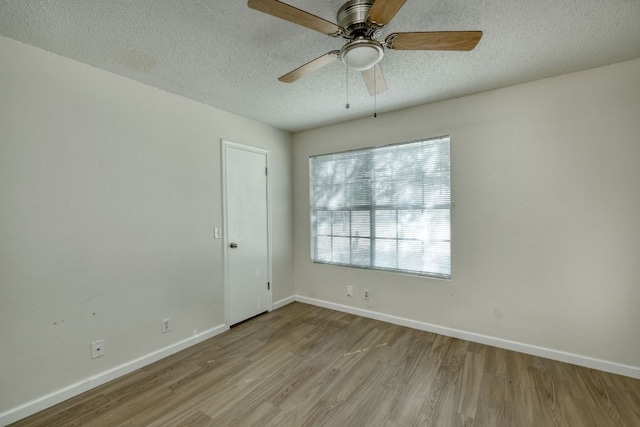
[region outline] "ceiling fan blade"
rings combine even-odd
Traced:
[[[291,83],[335,61],[339,59],[339,51],[337,50],[328,53],[317,58],[278,78],[279,81],[287,83]]]
[[[383,27],[390,22],[406,2],[406,0],[375,0],[375,1],[368,14],[367,21],[372,24],[381,27]]]
[[[387,90],[387,86],[379,63],[367,70],[362,71],[362,74],[370,94],[372,96],[383,93]]]
[[[344,32],[343,28],[333,23],[311,14],[307,12],[276,0],[249,0],[247,5],[251,8],[262,12],[305,27],[332,36],[339,36]]]
[[[400,50],[439,50],[468,51],[472,50],[477,44],[482,36],[482,31],[444,31],[440,32],[416,32],[394,33],[389,35],[385,41],[387,47],[391,49]]]

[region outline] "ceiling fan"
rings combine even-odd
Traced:
[[[339,59],[349,68],[361,72],[369,92],[372,96],[384,92],[387,88],[379,63],[384,55],[385,48],[396,50],[436,50],[469,51],[475,47],[482,36],[482,31],[401,32],[389,34],[384,41],[377,41],[382,29],[386,27],[406,2],[406,0],[350,0],[344,3],[337,12],[337,24],[331,22],[277,0],[248,0],[248,7],[334,37],[342,37],[348,41],[341,49],[329,52],[280,77],[279,81],[289,83],[293,82]]]

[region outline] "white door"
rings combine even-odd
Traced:
[[[226,231],[225,236],[227,273],[226,278],[228,317],[229,325],[233,325],[270,309],[270,274],[268,220],[268,181],[267,176],[268,152],[254,148],[223,141],[225,217]]]

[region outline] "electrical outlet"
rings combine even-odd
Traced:
[[[98,340],[91,343],[91,355],[92,359],[95,359],[99,357],[104,356],[105,352],[104,344],[104,340]]]
[[[162,330],[161,328],[162,333],[166,333],[170,331],[171,329],[170,317],[166,319],[162,320]]]
[[[352,297],[353,295],[353,287],[352,285],[348,285],[347,288],[347,295],[348,297]]]
[[[370,290],[366,289],[364,289],[364,299],[366,300],[370,300],[371,296]]]

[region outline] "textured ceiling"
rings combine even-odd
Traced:
[[[297,131],[371,115],[374,110],[374,99],[370,97],[359,73],[347,71],[338,61],[292,84],[280,83],[278,77],[327,52],[340,48],[343,41],[249,9],[245,0],[108,0],[0,0],[0,35],[5,36],[218,108],[290,131]],[[389,89],[375,99],[378,113],[460,96],[640,57],[640,0],[409,0],[383,33],[407,31],[482,30],[485,35],[472,52],[387,51],[381,64]],[[334,22],[336,12],[345,0],[285,0],[289,4]],[[347,98],[347,74],[349,78],[349,109],[344,109]]]

